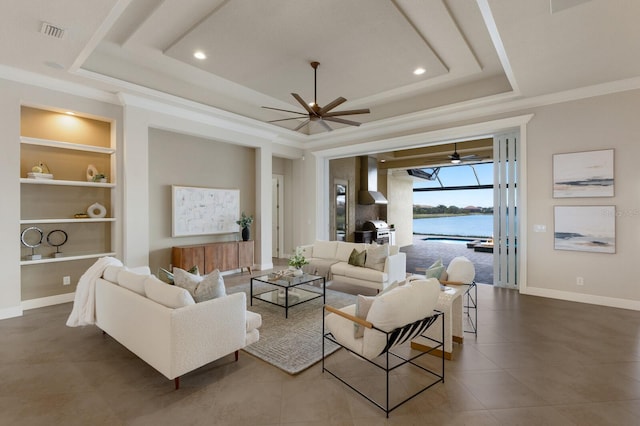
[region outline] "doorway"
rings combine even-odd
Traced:
[[[412,169],[409,174],[425,184],[414,184],[414,193],[454,193],[484,190],[490,192],[485,195],[484,202],[492,204],[486,213],[490,213],[492,217],[485,217],[489,231],[482,232],[477,220],[482,216],[472,216],[473,213],[482,213],[481,209],[471,203],[464,207],[435,202],[438,206],[419,208],[426,218],[413,219],[414,245],[402,248],[407,254],[407,262],[408,266],[418,258],[424,263],[420,268],[428,268],[433,257],[454,257],[460,255],[471,258],[480,268],[477,275],[481,282],[509,288],[517,288],[519,283],[518,256],[519,213],[518,208],[520,197],[518,185],[520,151],[518,131],[495,135],[492,139],[492,154],[485,163],[469,164],[476,182],[472,184],[459,180],[456,184],[450,183],[461,177],[457,170],[462,170],[460,158],[453,164],[440,163],[434,166]],[[483,164],[487,166],[491,163],[492,173],[485,177],[486,182],[479,180],[479,166]],[[427,232],[422,229],[416,230],[416,220],[427,221],[432,228]],[[467,230],[453,229],[463,227],[461,218],[468,222]],[[451,178],[445,183],[445,176],[447,171],[453,172]],[[485,252],[492,253],[489,262]],[[416,205],[412,216],[416,217]],[[425,234],[423,239],[421,233]]]

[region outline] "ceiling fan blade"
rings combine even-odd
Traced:
[[[307,119],[306,120],[298,125],[294,130],[294,131],[298,131],[299,130],[303,127],[309,123],[311,122],[309,121],[311,120]]]
[[[321,120],[317,120],[317,121],[324,129],[328,131],[332,131],[333,130],[324,120],[320,119]]]
[[[342,97],[339,97],[323,107],[318,111],[318,115],[322,116],[324,114],[343,103],[346,102],[346,99]]]
[[[479,160],[484,158],[475,154],[471,154],[469,155],[461,156],[460,159],[463,160]]]
[[[368,108],[366,109],[347,110],[343,111],[336,111],[323,114],[323,117],[331,117],[344,115],[365,114],[370,113],[370,111]]]
[[[301,115],[305,116],[308,114],[296,111],[288,110],[277,108],[272,107],[262,106],[262,108],[267,109],[279,111],[292,113]]]
[[[298,94],[294,93],[292,93],[292,95],[305,109],[308,113],[312,115],[316,115],[316,114],[304,100]]]
[[[335,117],[323,117],[323,120],[340,123],[349,125],[354,126],[359,126],[362,124],[361,123],[349,120],[347,120]]]
[[[304,117],[294,117],[290,118],[280,119],[267,121],[267,122],[272,123],[283,121],[294,120],[299,120],[303,118]]]

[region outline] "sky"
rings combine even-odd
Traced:
[[[476,190],[439,191],[427,192],[414,192],[414,205],[422,205],[435,206],[439,205],[464,207],[468,206],[485,207],[493,207],[493,189]],[[473,164],[473,169],[470,165],[466,165],[451,167],[444,167],[440,169],[438,176],[443,186],[473,185],[477,185],[479,180],[482,185],[487,184],[491,184],[493,180],[493,163]],[[419,180],[414,182],[414,188],[425,187],[431,187],[435,188],[440,187],[440,182],[436,181]],[[477,181],[472,169],[476,170],[478,178]]]

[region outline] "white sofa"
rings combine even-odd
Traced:
[[[406,277],[406,254],[399,251],[399,246],[388,246],[389,254],[386,258],[383,270],[377,270],[367,266],[355,266],[348,263],[351,254],[354,249],[358,251],[369,250],[377,246],[372,244],[317,240],[312,244],[298,247],[298,251],[305,256],[310,263],[304,267],[307,272],[325,276],[328,280],[332,279],[346,283],[375,289],[380,291],[396,281],[404,281]]]
[[[123,267],[110,266],[105,269],[102,278],[97,279],[95,291],[96,325],[105,332],[169,379],[175,381],[175,388],[178,389],[180,376],[215,360],[235,352],[235,358],[238,359],[238,350],[258,340],[261,315],[246,310],[246,295],[241,292],[202,302],[196,304],[188,291],[182,288],[164,283],[152,275],[134,273]]]

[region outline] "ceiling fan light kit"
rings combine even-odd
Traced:
[[[299,131],[305,126],[313,122],[318,123],[324,130],[329,131],[333,130],[327,122],[332,122],[354,126],[360,126],[361,123],[338,117],[345,115],[365,114],[370,113],[369,108],[340,111],[331,111],[348,100],[343,97],[339,97],[322,107],[317,103],[317,69],[320,63],[313,60],[310,64],[314,71],[314,99],[312,103],[307,103],[298,93],[290,93],[304,109],[306,113],[295,111],[263,106],[263,108],[268,109],[296,114],[300,116],[295,117],[268,121],[271,123],[290,120],[297,120],[306,117],[306,119],[295,128],[294,131]]]
[[[483,157],[481,157],[475,154],[473,154],[462,156],[457,152],[457,143],[454,143],[454,153],[450,155],[449,156],[450,162],[453,164],[459,164],[463,162],[464,161],[479,161],[483,159]]]

